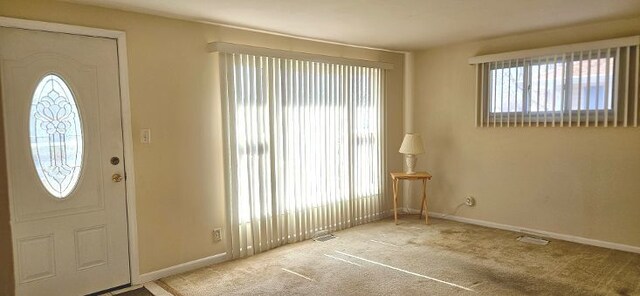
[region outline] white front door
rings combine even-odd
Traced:
[[[0,75],[8,169],[16,291],[18,295],[82,295],[130,283],[126,205],[118,59],[116,40],[112,39],[0,27]]]

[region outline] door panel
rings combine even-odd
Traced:
[[[52,289],[61,295],[81,295],[130,283],[126,212],[125,181],[115,183],[111,178],[114,173],[124,175],[124,167],[117,48],[116,40],[111,39],[8,28],[0,28],[0,47],[2,95],[9,178],[9,188],[16,282],[16,292],[20,295],[50,295]],[[121,160],[116,166],[110,163],[112,156]]]
[[[84,65],[71,58],[60,54],[46,53],[38,53],[15,60],[3,59],[3,81],[7,85],[5,93],[7,98],[21,98],[15,101],[7,101],[6,121],[16,123],[7,133],[8,145],[16,148],[12,156],[20,161],[10,173],[15,181],[12,193],[21,197],[13,200],[15,221],[27,221],[76,213],[100,210],[104,208],[101,168],[101,154],[100,140],[90,136],[84,137],[84,155],[81,179],[73,194],[69,196],[62,202],[50,194],[43,186],[36,171],[29,139],[29,118],[32,102],[32,95],[41,79],[48,73],[55,73],[66,80],[77,101],[79,115],[86,135],[101,135],[99,121],[83,119],[100,118],[99,109],[91,106],[93,102],[83,98],[97,98],[97,70],[95,66]],[[79,194],[84,198],[73,198]],[[85,102],[91,105],[85,106]]]

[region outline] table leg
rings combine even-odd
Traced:
[[[421,202],[420,214],[419,219],[423,218],[422,217],[423,211],[424,211],[425,201],[424,194]],[[424,186],[424,179],[423,181],[423,188]]]
[[[392,180],[393,188],[393,192],[394,210],[394,218],[396,226],[398,224],[397,217],[397,204],[398,186],[398,179],[394,179]]]
[[[425,224],[429,224],[428,210],[427,205],[427,197],[426,193],[427,187],[427,179],[424,179],[423,182],[423,199],[421,211],[421,213],[423,209],[425,213]]]

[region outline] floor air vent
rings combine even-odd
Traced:
[[[518,241],[532,244],[541,245],[546,245],[550,242],[549,241],[544,239],[525,235],[526,236],[519,236],[517,239]]]
[[[332,239],[337,238],[337,237],[331,234],[326,234],[328,235],[324,235],[314,238],[314,241],[318,241],[322,242],[327,241]]]

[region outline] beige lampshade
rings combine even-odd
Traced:
[[[401,146],[399,150],[400,153],[414,155],[421,154],[425,152],[423,147],[421,135],[414,133],[407,133],[405,136]]]

